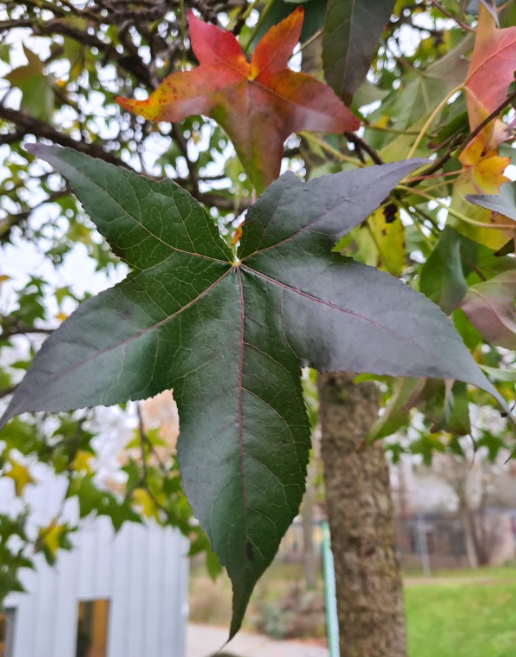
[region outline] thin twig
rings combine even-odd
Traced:
[[[364,167],[364,164],[357,159],[343,153],[326,142],[325,141],[314,136],[312,133],[307,132],[305,133],[301,133],[306,140],[306,141],[311,142],[335,157],[340,160],[346,162],[350,163],[360,168]]]
[[[14,124],[18,130],[18,134],[33,134],[35,137],[47,139],[57,144],[73,148],[78,151],[113,164],[129,167],[118,158],[100,147],[92,144],[76,140],[69,136],[58,131],[48,124],[40,120],[30,116],[22,111],[16,110],[0,105],[0,118],[1,118]]]
[[[457,23],[460,27],[468,31],[475,33],[475,29],[459,20],[456,16],[453,15],[442,7],[440,3],[436,0],[430,0],[430,3],[436,7],[440,12]]]
[[[507,97],[507,99],[500,105],[485,119],[469,134],[461,145],[458,153],[458,157],[462,153],[471,141],[493,120],[497,118],[500,113],[507,107],[513,103],[516,99],[516,91]]]
[[[456,146],[452,140],[446,153],[440,158],[431,163],[428,167],[421,172],[421,176],[425,176],[425,177],[438,171],[450,160],[456,148],[458,148],[457,158],[461,154],[473,139],[493,120],[498,117],[500,113],[516,100],[516,92],[514,92],[471,132]],[[408,184],[418,184],[412,181]]]
[[[0,334],[0,338],[2,341],[14,336],[18,335],[39,334],[49,335],[56,329],[52,328],[44,328],[38,327],[28,326],[21,324],[16,324],[13,328],[9,328]]]
[[[448,213],[468,224],[483,228],[495,230],[505,230],[516,231],[516,225],[515,227],[497,224],[489,224],[471,219],[443,202],[438,198],[432,196],[420,190],[400,184],[399,184],[396,189],[404,190],[433,202],[449,212]]]
[[[345,132],[344,135],[348,142],[354,144],[358,156],[361,150],[367,153],[371,159],[376,165],[380,165],[384,163],[382,159],[376,151],[364,140],[360,137],[354,133],[349,132]]]
[[[13,385],[8,387],[1,390],[0,391],[0,399],[10,395],[15,392],[18,386],[17,385]]]
[[[145,445],[148,441],[145,430],[144,424],[143,415],[140,402],[136,403],[138,419],[139,427],[139,433],[140,451],[142,464],[143,478],[146,482],[148,472],[147,471],[147,465],[145,449]]]
[[[431,114],[425,123],[414,143],[411,148],[409,153],[406,158],[409,159],[413,156],[416,151],[419,144],[422,140],[436,118],[446,105],[451,97],[463,89],[463,85],[461,84],[451,90],[432,112]]]

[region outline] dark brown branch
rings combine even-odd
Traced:
[[[137,81],[145,86],[152,86],[152,80],[149,79],[149,71],[141,59],[132,52],[122,55],[113,48],[111,43],[107,43],[103,41],[96,36],[80,30],[73,26],[62,21],[56,21],[52,20],[44,22],[35,20],[36,21],[29,21],[25,27],[31,27],[35,35],[47,36],[58,35],[67,37],[91,48],[95,48],[106,55],[106,59],[114,63],[131,75],[134,76]],[[98,22],[103,22],[100,16]]]
[[[143,480],[144,485],[146,485],[147,475],[147,464],[145,446],[148,440],[145,430],[144,424],[143,415],[140,402],[136,402],[138,420],[139,436],[141,459],[142,462]]]
[[[0,135],[0,145],[7,145],[18,142],[23,138],[24,134],[21,132],[16,131],[16,132],[4,134]]]
[[[499,114],[516,100],[516,92],[514,92],[508,96],[504,102],[500,105],[485,119],[469,134],[461,145],[458,155],[462,153],[468,145],[488,124],[499,116]]]
[[[32,27],[33,21],[29,19],[19,19],[17,20],[9,20],[0,22],[0,31],[6,31],[11,29]]]
[[[354,144],[356,150],[359,157],[362,152],[367,153],[371,159],[375,164],[379,165],[383,164],[383,161],[377,152],[366,142],[360,137],[354,133],[346,132],[345,131],[344,135],[348,142]]]
[[[20,131],[19,136],[32,134],[38,138],[44,138],[63,146],[72,148],[78,151],[118,166],[122,166],[128,169],[133,169],[117,157],[98,146],[74,139],[57,131],[51,126],[20,111],[13,110],[0,105],[0,117],[15,124]],[[237,205],[232,198],[225,198],[213,193],[201,193],[198,189],[198,178],[196,166],[189,158],[187,152],[186,142],[178,127],[172,123],[172,132],[186,160],[190,176],[190,181],[193,188],[192,193],[199,201],[209,205],[213,205],[222,211],[234,211],[236,205],[241,212],[250,205],[250,201],[241,199]],[[26,220],[34,208],[15,215],[15,220],[9,221],[9,230],[14,225]],[[50,202],[54,199],[48,199],[43,202]],[[5,239],[5,234],[1,237]]]
[[[0,340],[6,340],[14,336],[20,335],[37,334],[49,335],[56,329],[52,328],[47,328],[28,326],[21,324],[16,324],[11,328],[9,328],[0,334]]]
[[[462,153],[473,139],[490,123],[499,116],[499,114],[516,100],[516,92],[514,92],[499,106],[471,132],[460,143],[458,146],[457,158]],[[437,172],[450,160],[457,145],[452,141],[448,150],[443,156],[431,164],[420,175],[427,176]],[[421,181],[417,181],[414,183],[409,183],[410,187]]]
[[[205,193],[193,194],[197,200],[209,206],[211,205],[216,207],[221,210],[240,213],[247,209],[251,204],[251,198],[241,199],[240,197],[235,203],[235,199],[230,197],[223,197],[209,192]]]
[[[24,112],[8,108],[0,104],[0,118],[10,122],[14,124],[20,133],[27,134],[31,134],[38,138],[44,138],[60,145],[73,148],[78,151],[103,160],[110,163],[127,167],[120,159],[98,146],[84,142],[80,142],[58,131],[48,124],[40,120],[30,116]]]
[[[466,30],[474,33],[476,31],[472,27],[460,21],[457,17],[453,15],[442,7],[440,3],[436,0],[430,0],[430,3],[438,9],[441,13],[454,21],[462,28]]]
[[[439,171],[451,158],[453,153],[457,146],[457,139],[458,135],[456,135],[450,140],[450,144],[446,152],[439,158],[433,161],[429,167],[422,172],[421,176],[429,176]],[[412,186],[419,183],[421,181],[417,181],[414,183],[408,183],[408,186]]]
[[[51,193],[46,199],[34,206],[20,212],[16,214],[10,215],[4,220],[0,221],[0,243],[5,243],[9,241],[11,232],[15,226],[19,226],[25,222],[36,209],[47,203],[51,203],[65,196],[70,194],[70,190],[67,188]]]
[[[243,3],[237,15],[234,27],[232,31],[237,38],[245,24],[246,20],[247,5]]]
[[[131,39],[129,28],[132,24],[139,30],[138,19],[142,7],[155,11],[158,19],[160,9],[164,16],[171,6],[179,6],[179,0],[170,0],[159,2],[150,2],[146,0],[135,0],[130,2],[103,0],[96,0],[88,10],[90,18],[99,25],[105,22],[105,11],[107,10],[116,15],[117,23],[122,18],[127,19],[119,28],[119,37],[125,51],[122,56],[111,44],[105,42],[97,36],[80,30],[74,26],[59,20],[41,21],[37,19],[26,20],[35,33],[47,36],[58,34],[75,40],[92,48],[96,48],[103,54],[105,63],[111,62],[131,75],[150,92],[156,88],[158,81],[149,68],[141,59],[137,48]],[[116,165],[131,168],[115,155],[105,151],[103,147],[76,140],[59,132],[53,127],[22,112],[15,111],[0,104],[0,118],[13,123],[17,132],[0,137],[0,143],[12,143],[23,138],[27,134],[32,134],[39,139],[45,139]],[[251,203],[247,200],[240,200],[237,204],[233,198],[220,196],[215,193],[200,193],[199,188],[199,176],[196,165],[188,156],[187,142],[178,125],[172,124],[171,135],[176,142],[187,164],[189,178],[187,186],[195,197],[200,201],[215,206],[224,211],[245,210]],[[199,10],[207,19],[216,20],[222,5],[229,7],[243,7],[241,0],[222,3],[216,7],[202,0],[191,0],[189,4]],[[77,14],[77,8],[65,0],[61,1],[62,7],[43,1],[45,8],[54,9],[58,15],[69,14],[73,9]],[[15,223],[20,223],[26,219],[32,210],[27,210],[15,216]],[[41,9],[40,0],[36,3],[30,0],[18,4],[31,7],[36,10]]]
[[[413,29],[421,32],[425,32],[436,38],[441,38],[443,34],[443,30],[433,29],[429,27],[421,26],[414,23],[411,16],[399,16],[397,19],[391,20],[390,24],[393,28],[397,28],[401,25],[407,25]]]
[[[195,164],[189,159],[188,152],[187,143],[177,124],[172,123],[171,126],[171,133],[179,148],[184,158],[185,158],[189,174],[190,181],[193,187],[193,195],[195,196],[199,194],[199,186],[198,173]]]
[[[18,386],[17,385],[13,385],[8,387],[1,390],[0,391],[0,399],[10,395],[16,390]]]

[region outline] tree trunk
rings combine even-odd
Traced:
[[[468,560],[469,566],[472,570],[478,568],[479,564],[479,558],[477,544],[471,511],[465,503],[461,501],[459,511],[459,515],[464,532],[466,548],[466,552]]]
[[[397,555],[393,506],[391,497],[388,467],[382,445],[378,442],[364,449],[364,441],[378,413],[378,390],[372,382],[353,384],[352,375],[327,373],[319,376],[320,415],[322,430],[322,454],[328,515],[335,566],[341,657],[407,657],[401,574]]]

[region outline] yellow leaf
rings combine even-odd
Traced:
[[[509,180],[504,174],[505,169],[510,163],[510,158],[499,156],[495,146],[504,139],[496,134],[505,128],[498,127],[496,122],[491,122],[473,139],[459,156],[459,160],[463,167],[461,174],[455,183],[451,208],[476,223],[469,223],[451,215],[448,221],[458,232],[472,240],[494,250],[502,248],[514,235],[514,222],[507,217],[473,205],[466,201],[465,197],[469,194],[498,194],[501,185]],[[500,229],[485,227],[477,224],[489,224]]]
[[[373,125],[376,127],[380,128],[384,128],[388,126],[390,120],[389,116],[385,115],[381,115],[374,123]]]
[[[159,520],[159,510],[155,501],[146,489],[138,488],[133,491],[132,496],[133,503],[141,509],[141,511],[145,517],[152,518]]]
[[[495,194],[499,193],[500,186],[509,180],[504,174],[505,170],[510,163],[510,157],[500,157],[496,151],[491,151],[480,157],[474,164],[464,166],[461,175],[456,183],[456,188],[462,195],[471,194]]]
[[[24,488],[29,484],[35,483],[35,481],[27,468],[23,465],[13,460],[9,460],[11,468],[4,476],[13,479],[14,482],[16,495],[19,497],[23,494]]]
[[[47,528],[40,528],[38,535],[38,543],[46,548],[53,557],[56,555],[60,545],[60,537],[67,527],[64,525],[60,525],[56,524],[54,519]]]
[[[478,224],[490,224],[500,229],[482,227],[484,226],[465,222],[455,216],[449,215],[447,223],[464,236],[495,251],[501,249],[514,235],[514,222],[502,215],[498,214],[495,215],[488,210],[472,204],[466,201],[462,193],[458,190],[456,184],[452,198],[451,208],[457,212]]]
[[[91,469],[90,462],[94,455],[90,452],[82,450],[78,450],[76,454],[75,458],[72,464],[72,468],[78,473],[91,474],[92,470]]]
[[[241,238],[243,230],[243,223],[236,228],[236,229],[232,237],[231,242],[234,245],[238,243],[238,242]]]
[[[388,272],[394,276],[400,276],[403,270],[405,261],[405,230],[399,215],[399,210],[395,204],[391,203],[376,210],[367,220],[367,225],[378,251],[379,257],[378,265],[380,269]]]
[[[352,234],[354,240],[358,248],[362,260],[367,264],[388,272],[394,276],[400,276],[403,270],[405,262],[405,230],[399,215],[399,210],[395,204],[389,203],[376,210],[367,220],[365,224],[355,229]]]

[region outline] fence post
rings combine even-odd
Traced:
[[[426,530],[426,526],[423,514],[419,513],[418,512],[417,519],[418,539],[420,555],[421,557],[423,574],[426,576],[431,576],[431,570],[427,539]]]
[[[337,610],[336,587],[333,555],[331,548],[330,532],[328,522],[322,523],[322,552],[324,581],[325,601],[326,621],[329,657],[340,657],[339,642],[339,632]]]

